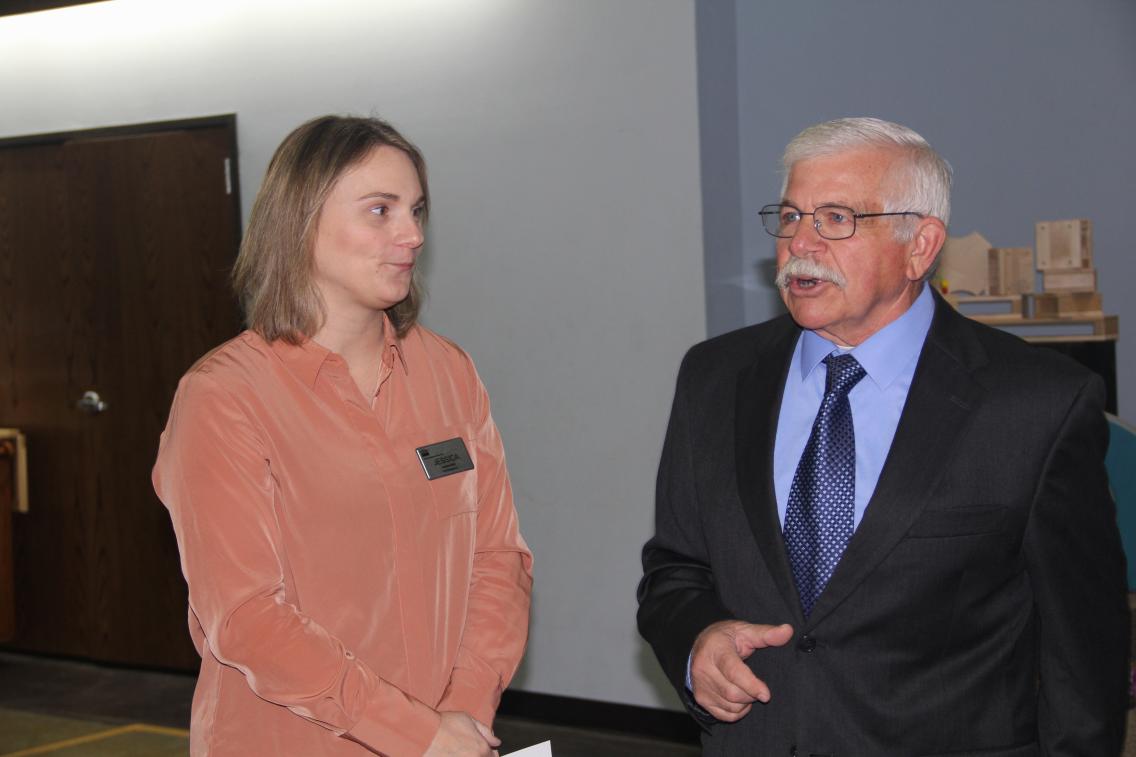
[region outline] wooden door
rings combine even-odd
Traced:
[[[186,631],[186,593],[169,518],[151,490],[149,475],[177,379],[196,358],[239,330],[239,315],[226,280],[238,246],[238,201],[230,183],[233,136],[230,125],[66,140],[54,144],[0,148],[0,246],[0,338],[0,365],[0,425],[20,427],[28,436],[30,509],[14,519],[16,634],[12,647],[123,663],[194,668],[197,660]]]

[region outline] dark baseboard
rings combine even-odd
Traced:
[[[698,744],[700,729],[688,713],[639,706],[521,691],[507,690],[503,695],[498,711],[500,715],[572,727],[612,731],[682,743]]]

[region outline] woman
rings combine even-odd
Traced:
[[[500,438],[490,415],[487,396],[470,360],[457,346],[416,323],[419,300],[414,273],[429,204],[424,160],[418,150],[388,124],[379,120],[328,116],[309,121],[289,135],[275,153],[250,218],[233,276],[250,329],[206,355],[181,380],[162,439],[152,481],[172,517],[189,590],[190,632],[203,661],[193,703],[190,751],[195,755],[490,755],[498,742],[490,729],[498,700],[520,661],[527,632],[532,560],[518,529]]]

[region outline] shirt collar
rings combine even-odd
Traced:
[[[923,289],[914,302],[901,316],[850,351],[876,385],[882,388],[890,385],[921,349],[930,327],[934,311],[934,303],[929,286],[924,284]],[[832,342],[807,329],[803,333],[800,360],[801,380],[805,379],[827,356],[839,348]]]
[[[289,370],[308,386],[314,388],[320,372],[325,366],[336,361],[345,362],[339,355],[309,338],[305,338],[300,344],[294,345],[280,339],[273,341],[270,346],[273,351]],[[394,326],[384,311],[383,335],[384,339],[382,362],[389,367],[397,360],[405,373],[409,373],[401,343],[397,337]]]

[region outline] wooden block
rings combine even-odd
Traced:
[[[934,279],[936,288],[943,293],[963,292],[973,295],[986,295],[989,291],[989,278],[988,251],[991,247],[989,241],[976,231],[964,237],[949,237],[939,255],[939,267]]]
[[[1092,268],[1092,227],[1090,219],[1071,219],[1067,220],[1037,222],[1035,228],[1036,236],[1037,266],[1039,270],[1084,268]]]
[[[1043,291],[1048,292],[1091,292],[1096,290],[1097,284],[1097,274],[1095,269],[1091,268],[1085,269],[1075,268],[1073,269],[1050,269],[1042,271],[1043,281]]]
[[[1108,315],[1099,317],[1093,321],[1093,332],[1095,336],[1115,338],[1119,336],[1118,320],[1118,316],[1112,315]]]
[[[1099,292],[1052,292],[1040,293],[1032,295],[1032,317],[1040,318],[1075,315],[1094,315],[1102,313],[1102,299]]]
[[[1035,287],[1035,273],[1032,250],[1028,248],[990,248],[988,252],[988,265],[989,291],[990,295],[1006,295],[1023,294],[1033,292]]]

